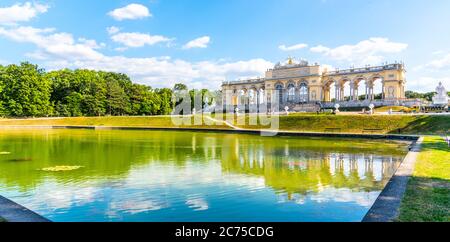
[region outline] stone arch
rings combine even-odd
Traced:
[[[338,78],[338,83],[342,84],[348,82],[350,82],[352,80],[348,77],[343,77],[339,79]]]
[[[279,81],[278,83],[277,81],[274,85],[274,89],[284,89],[285,88],[285,84],[284,83]]]
[[[326,102],[332,102],[331,93],[333,86],[336,82],[336,80],[332,78],[329,78],[324,81],[322,88],[322,100]]]
[[[366,77],[362,75],[361,75],[354,77],[351,83],[351,87],[352,91],[351,100],[355,101],[359,101],[360,99],[360,93],[364,94],[364,89],[362,88],[364,84],[367,77]],[[363,83],[363,85],[360,84]],[[361,93],[360,91],[361,88]]]
[[[305,85],[309,86],[309,82],[307,80],[303,79],[299,81],[298,81],[297,85],[299,88],[301,84],[307,84]]]
[[[385,79],[385,78],[382,74],[378,73],[377,73],[370,75],[370,77],[368,78],[373,79]]]
[[[385,99],[386,94],[385,85],[385,77],[382,75],[378,73],[371,75],[369,79],[368,80],[368,90],[367,99],[371,100],[380,99]],[[376,95],[378,94],[381,93],[381,97],[377,98]]]
[[[336,96],[339,98],[336,98],[340,101],[346,101],[346,96],[349,97],[353,96],[352,95],[352,91],[351,84],[352,80],[349,77],[345,76],[344,76],[337,81],[336,90]]]

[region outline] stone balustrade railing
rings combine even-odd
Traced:
[[[404,68],[403,64],[389,64],[387,65],[370,67],[360,68],[354,68],[343,70],[337,70],[333,71],[325,72],[323,74],[328,76],[333,75],[356,74],[361,73],[377,72],[385,70],[400,70]]]
[[[264,82],[265,79],[261,78],[257,79],[253,79],[243,80],[232,81],[228,81],[222,82],[223,85],[240,84],[245,84],[260,83]]]

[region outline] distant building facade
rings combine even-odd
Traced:
[[[287,106],[294,106],[298,104],[319,103],[324,106],[339,103],[352,106],[367,106],[367,104],[375,102],[374,84],[378,81],[382,83],[382,99],[383,103],[392,103],[392,105],[405,100],[405,90],[406,80],[404,64],[398,63],[379,66],[330,71],[325,67],[318,64],[311,65],[306,61],[295,62],[291,57],[284,65],[277,63],[273,69],[267,70],[263,78],[224,82],[222,86],[223,106],[261,105],[276,102],[282,107]],[[363,84],[365,88],[365,93],[358,93],[358,89]],[[331,95],[332,86],[334,86],[334,100],[332,100]],[[349,90],[344,90],[344,86],[348,86]],[[360,95],[364,95],[364,99],[360,100]],[[379,103],[377,106],[383,105]]]

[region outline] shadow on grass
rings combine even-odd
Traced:
[[[422,151],[426,152],[427,151],[439,151],[450,152],[450,149],[449,145],[446,143],[445,143],[443,138],[441,137],[435,139],[442,139],[442,142],[436,142],[436,140],[427,140],[423,141],[422,146]],[[450,157],[450,153],[448,154]]]
[[[450,180],[446,179],[417,177],[412,177],[409,182],[407,189],[400,208],[400,215],[398,219],[399,222],[450,222]]]
[[[435,115],[433,116],[420,116],[415,120],[409,123],[405,126],[401,128],[390,132],[390,134],[396,134],[400,133],[407,134],[424,134],[445,135],[450,134],[450,115]]]

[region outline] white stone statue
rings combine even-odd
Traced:
[[[370,104],[369,106],[370,110],[370,114],[374,114],[374,109],[375,105],[374,104]]]
[[[449,99],[449,97],[445,88],[442,84],[442,82],[441,81],[436,89],[437,94],[433,97],[433,104],[438,105],[448,105]]]
[[[286,115],[289,115],[289,107],[287,106],[285,106],[285,109],[284,107]]]
[[[335,104],[335,113],[339,113],[340,111],[339,112],[340,105],[339,104]]]

